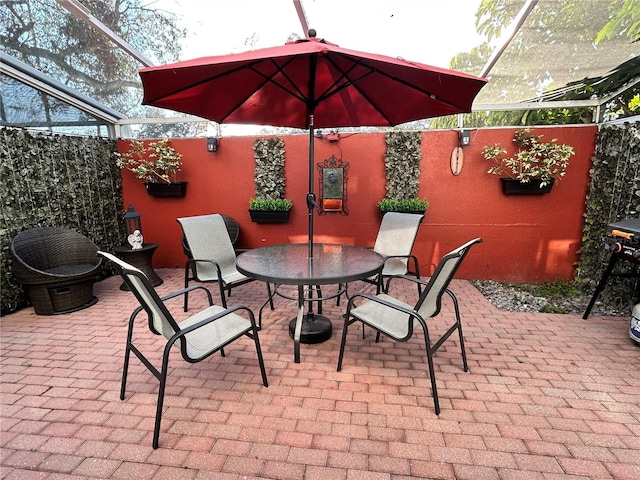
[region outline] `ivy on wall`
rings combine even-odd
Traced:
[[[586,200],[585,222],[576,279],[579,286],[586,292],[593,292],[610,258],[610,253],[604,250],[604,243],[608,224],[622,220],[640,217],[640,121],[633,124],[626,123],[620,126],[605,126],[600,129],[597,140],[596,151],[590,173],[591,181]],[[606,287],[598,299],[614,305],[631,306],[640,293],[640,283],[637,278],[610,277]],[[615,272],[630,273],[635,266],[630,262],[618,262]]]
[[[276,137],[265,139],[255,139],[253,146],[255,163],[254,178],[256,187],[255,194],[255,198],[259,200],[274,199],[285,199],[285,194],[286,180],[284,171],[285,161],[285,154],[284,141]]]
[[[414,199],[418,197],[419,188],[420,164],[422,157],[421,147],[422,133],[418,131],[390,131],[385,136],[387,147],[385,158],[386,184],[386,199],[405,200]]]
[[[114,246],[121,245],[125,236],[122,220],[122,191],[120,171],[113,160],[115,141],[101,138],[32,134],[25,130],[1,128],[0,133],[0,177],[2,184],[0,220],[0,249],[1,253],[0,270],[1,316],[28,305],[27,299],[19,284],[12,275],[10,245],[16,234],[23,230],[38,226],[60,226],[74,229],[90,238],[99,248],[111,251]]]

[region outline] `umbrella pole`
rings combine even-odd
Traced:
[[[311,113],[309,124],[309,164],[308,181],[309,181],[307,198],[308,214],[308,257],[309,259],[313,258],[313,232],[314,226],[313,211],[317,205],[314,190],[314,117]]]

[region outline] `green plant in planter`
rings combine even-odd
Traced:
[[[387,199],[385,198],[378,203],[378,206],[382,212],[396,211],[397,212],[404,212],[425,211],[428,207],[428,200],[417,198],[403,200]]]
[[[253,146],[255,163],[254,178],[256,187],[254,199],[250,199],[250,210],[282,211],[291,210],[293,203],[290,199],[285,199],[285,191],[286,181],[284,171],[285,156],[284,141],[276,137],[266,139],[255,139]]]
[[[382,212],[393,211],[425,211],[428,206],[428,201],[418,197],[419,189],[420,165],[422,156],[421,147],[422,136],[421,132],[401,131],[390,131],[385,136],[387,147],[385,158],[386,182],[386,197],[379,202],[378,206]]]
[[[507,150],[496,144],[483,147],[483,157],[493,164],[486,173],[512,178],[524,183],[530,182],[533,178],[541,180],[540,187],[549,184],[552,178],[560,178],[564,176],[569,162],[569,157],[574,154],[573,146],[562,144],[557,144],[557,139],[553,139],[549,142],[541,142],[542,135],[531,135],[531,129],[519,129],[514,135],[513,143],[517,144],[518,150],[514,156],[506,157]]]
[[[182,154],[177,152],[174,148],[170,146],[168,138],[150,142],[145,146],[145,142],[138,140],[130,140],[130,151],[122,153],[115,153],[117,166],[122,169],[127,169],[134,173],[136,177],[150,183],[171,183],[175,181],[176,173],[181,170],[182,160]]]
[[[286,211],[291,209],[293,205],[292,201],[288,199],[250,199],[250,210],[275,211]]]

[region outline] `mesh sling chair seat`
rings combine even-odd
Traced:
[[[12,265],[12,272],[16,279],[23,287],[37,315],[51,315],[71,312],[86,308],[96,303],[97,299],[93,294],[93,286],[101,271],[102,259],[97,255],[98,247],[87,237],[73,230],[61,227],[36,227],[21,232],[15,236],[11,243]]]
[[[218,282],[223,307],[227,306],[225,291],[230,294],[231,288],[253,281],[236,270],[236,254],[227,229],[223,216],[219,214],[206,215],[178,218],[177,220],[181,227],[191,256],[185,264],[185,289],[189,286],[190,281],[207,282]],[[188,311],[188,294],[184,296],[184,310]],[[267,290],[270,297],[270,289],[267,284]]]
[[[454,331],[458,331],[464,371],[468,371],[462,328],[457,298],[448,287],[452,279],[471,246],[483,241],[479,238],[470,241],[447,254],[442,258],[428,282],[415,278],[402,275],[392,278],[401,278],[422,284],[424,288],[416,304],[410,305],[386,293],[374,295],[363,293],[353,295],[348,302],[338,362],[337,370],[341,371],[349,324],[359,321],[377,331],[376,342],[382,333],[397,341],[405,342],[411,338],[416,327],[422,327],[425,337],[426,352],[435,410],[438,415],[440,411],[433,361],[433,356]],[[454,307],[454,322],[450,324],[444,334],[432,344],[429,337],[428,320],[440,314],[442,297],[445,292],[451,299]]]
[[[377,253],[385,257],[385,263],[381,274],[372,279],[366,281],[376,284],[378,288],[377,293],[388,290],[383,283],[385,278],[389,279],[396,275],[413,275],[417,278],[420,278],[418,261],[416,256],[412,255],[412,251],[417,235],[419,227],[425,215],[396,212],[386,212],[382,219],[373,249]],[[421,287],[418,282],[418,292],[421,293]]]
[[[263,384],[267,388],[268,383],[254,315],[248,307],[240,306],[225,308],[213,304],[211,293],[204,286],[195,286],[181,290],[160,298],[143,272],[111,254],[104,252],[97,252],[112,262],[141,305],[130,315],[120,395],[122,401],[125,396],[129,361],[131,351],[159,381],[159,387],[152,445],[154,449],[158,447],[164,397],[170,354],[174,346],[179,350],[184,360],[190,363],[198,363],[218,351],[225,357],[224,348],[245,335],[254,341]],[[136,317],[143,311],[147,313],[148,327],[153,334],[164,336],[167,340],[163,352],[160,370],[134,345],[133,336]],[[163,302],[195,290],[206,292],[209,306],[177,323]]]
[[[223,219],[232,244],[235,249],[235,245],[239,237],[240,231],[239,225],[235,219],[226,215],[220,215]],[[186,239],[185,235],[183,233],[181,240],[181,242],[184,254],[190,259],[194,258],[193,257]]]

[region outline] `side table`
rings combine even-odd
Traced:
[[[154,287],[161,285],[163,281],[152,268],[152,258],[155,251],[159,245],[156,243],[147,243],[140,249],[134,250],[127,246],[114,247],[114,251],[117,256],[126,262],[139,269],[145,274]],[[120,290],[130,290],[124,281],[120,286]]]

